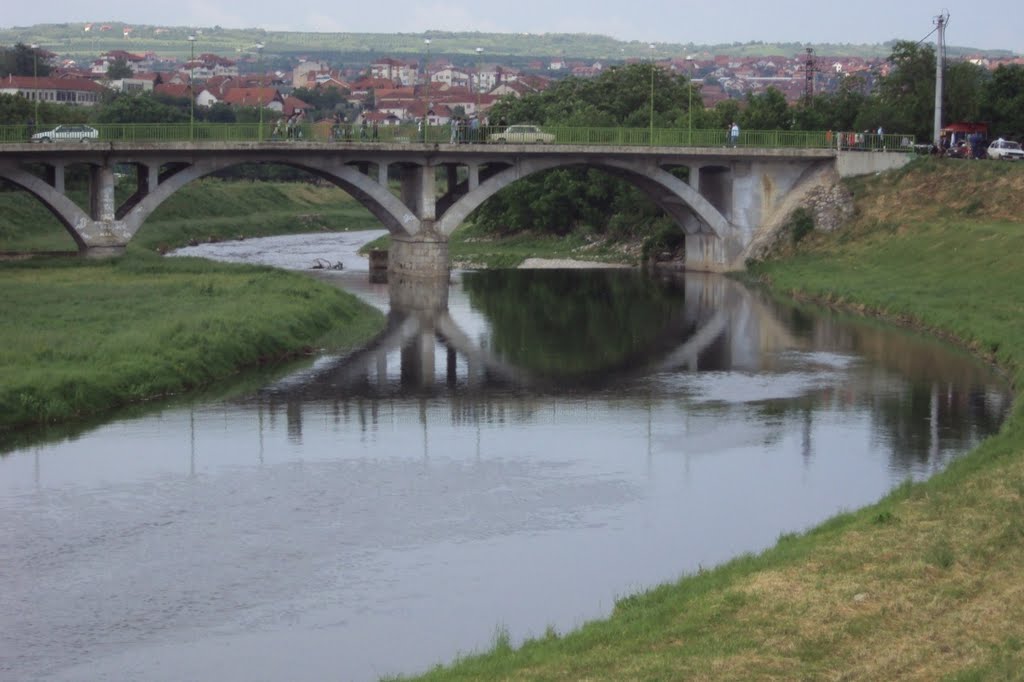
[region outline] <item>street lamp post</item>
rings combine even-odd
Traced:
[[[189,136],[190,140],[194,139],[194,105],[195,101],[194,86],[194,49],[196,37],[193,33],[187,36],[190,44],[190,60],[189,64],[190,70],[189,88],[190,106],[190,119]]]
[[[39,44],[34,43],[29,46],[33,51],[33,76],[34,80],[33,84],[34,90],[34,114],[33,125],[39,125],[39,108],[40,90],[38,82],[38,71],[37,66]]]
[[[654,54],[655,44],[649,44],[651,60],[650,69],[651,76],[650,81],[650,105],[649,128],[649,144],[653,146],[654,142],[654,77],[655,71]]]
[[[425,88],[425,96],[423,116],[423,142],[427,143],[427,130],[429,123],[430,89],[430,79],[429,68],[430,48],[431,40],[427,37],[424,41],[425,49],[426,50],[424,64]]]
[[[476,65],[477,84],[476,91],[477,89],[476,106],[476,114],[478,121],[480,117],[480,95],[482,88],[481,59],[483,48],[477,47],[475,50],[477,56]]]
[[[259,109],[258,140],[262,142],[264,138],[264,129],[263,122],[264,120],[262,96],[264,74],[263,71],[262,52],[264,48],[264,43],[260,42],[255,45],[258,55],[259,82],[257,98],[257,105]]]
[[[686,59],[690,66],[689,70],[688,91],[688,130],[687,145],[692,147],[692,99],[693,77],[693,58],[688,56]]]

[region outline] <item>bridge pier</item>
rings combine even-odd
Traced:
[[[117,218],[116,213],[115,188],[115,177],[112,165],[90,166],[89,185],[89,219],[81,221],[74,226],[85,246],[79,250],[86,258],[108,258],[122,255],[133,233],[126,222]]]
[[[388,267],[389,279],[395,278],[399,279],[412,277],[429,281],[434,280],[447,283],[450,269],[449,258],[449,247],[447,238],[433,230],[431,224],[415,235],[392,235]]]

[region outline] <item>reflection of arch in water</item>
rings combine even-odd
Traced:
[[[267,390],[275,394],[295,392],[310,398],[337,398],[340,393],[373,396],[398,393],[414,388],[417,392],[442,393],[452,389],[467,390],[517,387],[548,393],[610,386],[655,372],[732,366],[733,360],[759,356],[765,340],[763,317],[771,313],[756,303],[739,284],[718,276],[686,277],[684,300],[678,315],[670,316],[653,344],[585,377],[560,378],[543,375],[516,365],[475,342],[451,316],[446,306],[417,309],[392,305],[385,330],[362,349],[304,374],[301,379],[279,383]],[[446,371],[437,373],[438,343],[444,348]],[[400,373],[388,373],[395,351],[400,354]],[[447,294],[420,296],[420,300],[448,301]],[[460,378],[457,359],[461,358],[465,370]],[[781,339],[779,343],[791,343],[793,339]],[[704,356],[704,367],[697,359]]]

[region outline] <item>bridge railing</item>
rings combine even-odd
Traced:
[[[97,142],[286,142],[291,141],[406,144],[485,143],[532,144],[536,143],[589,146],[628,146],[776,148],[913,151],[914,138],[910,135],[821,131],[743,130],[734,142],[726,129],[586,127],[536,126],[536,132],[510,132],[507,126],[457,126],[447,125],[423,127],[412,123],[374,127],[354,124],[334,125],[328,122],[301,125],[288,128],[275,122],[266,121],[262,123],[170,123],[96,124]],[[0,144],[28,142],[32,133],[51,130],[54,126],[9,125],[0,127]]]

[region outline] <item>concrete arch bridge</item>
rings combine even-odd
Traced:
[[[448,272],[448,238],[478,206],[502,189],[523,178],[546,170],[571,167],[598,168],[635,185],[671,217],[685,234],[688,268],[715,271],[740,268],[759,228],[796,198],[829,177],[870,173],[903,165],[910,159],[906,152],[849,152],[832,149],[546,145],[360,144],[268,141],[264,142],[107,142],[99,144],[0,145],[0,177],[34,195],[60,221],[85,256],[105,256],[121,252],[157,207],[191,181],[239,164],[258,163],[280,164],[302,169],[345,190],[370,211],[392,235],[389,271],[416,276],[438,276]],[[67,168],[84,163],[89,173],[88,207],[82,208],[68,198],[64,185]],[[119,204],[115,201],[115,168],[128,164],[137,168],[135,193]],[[685,166],[688,182],[669,171]],[[392,192],[388,179],[400,179],[400,193]]]

